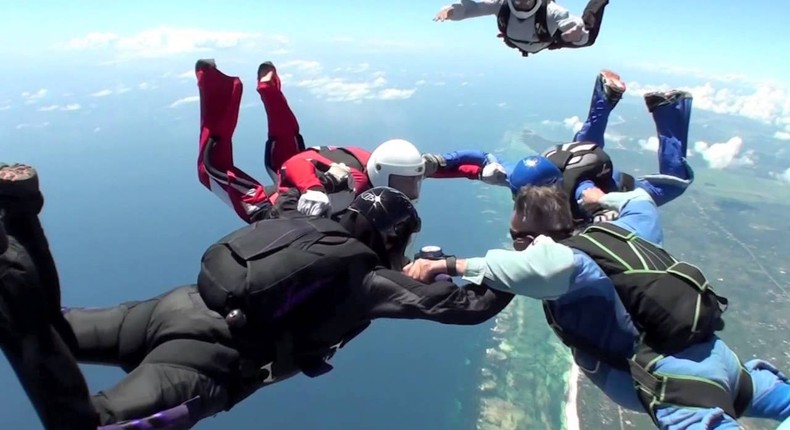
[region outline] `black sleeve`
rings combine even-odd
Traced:
[[[371,299],[371,319],[380,318],[407,319],[425,319],[445,324],[462,325],[473,325],[483,323],[503,310],[515,296],[506,292],[490,289],[483,285],[470,284],[460,287],[450,281],[439,281],[429,284],[423,283],[412,279],[400,272],[386,269],[376,269],[365,278],[365,286]]]

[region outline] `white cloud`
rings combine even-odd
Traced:
[[[47,89],[42,88],[34,92],[23,92],[21,95],[24,100],[25,100],[25,104],[30,104],[37,103],[41,99],[48,93]]]
[[[414,84],[417,86],[425,85],[426,83],[426,81],[424,80],[419,80]]]
[[[577,116],[571,116],[573,117],[563,119],[563,123],[566,128],[572,129],[574,133],[580,131],[583,125],[583,121]]]
[[[497,104],[497,107],[502,108],[507,108],[509,105],[505,102],[501,102]]]
[[[653,61],[648,63],[638,63],[633,65],[635,68],[651,72],[656,72],[682,76],[722,82],[755,82],[748,77],[748,75],[737,73],[709,73],[697,68],[673,65],[661,64],[657,64]]]
[[[656,136],[652,136],[646,139],[639,139],[638,143],[642,149],[649,151],[657,152],[659,147],[659,141]]]
[[[177,100],[170,104],[169,106],[170,108],[174,108],[178,107],[182,105],[198,102],[199,100],[199,96],[189,96]]]
[[[416,92],[416,88],[396,88],[389,85],[384,72],[378,71],[370,73],[369,78],[350,78],[329,76],[319,62],[306,60],[297,60],[280,64],[278,68],[292,71],[301,77],[297,80],[296,86],[308,89],[310,93],[329,102],[360,102],[364,100],[401,100],[410,98]],[[356,76],[363,72],[355,72]]]
[[[195,79],[196,76],[195,71],[190,69],[179,74],[177,76],[178,79]]]
[[[59,45],[61,49],[78,50],[97,50],[112,49],[120,59],[141,58],[156,58],[181,54],[211,51],[221,49],[244,47],[252,47],[257,40],[265,39],[270,43],[275,44],[270,49],[275,49],[277,44],[284,44],[288,42],[284,36],[276,35],[269,35],[265,36],[259,33],[226,31],[215,31],[199,29],[160,27],[150,29],[131,35],[121,35],[114,33],[89,33],[85,36],[69,40]]]
[[[92,97],[103,97],[112,94],[112,90],[108,89],[105,89],[101,90],[91,94]]]
[[[781,140],[790,140],[790,132],[784,131],[778,131],[774,133],[774,138]]]
[[[44,112],[58,110],[63,111],[72,111],[81,109],[81,105],[74,103],[75,104],[60,105],[54,104],[42,107],[37,110]]]
[[[0,111],[7,110],[11,109],[11,105],[9,104],[3,104],[5,105],[0,105]]]
[[[277,65],[278,70],[287,70],[292,69],[295,71],[306,73],[320,73],[323,69],[322,65],[318,61],[308,60],[293,60]]]
[[[142,82],[137,85],[137,87],[138,89],[143,90],[148,90],[156,88],[154,87],[156,86],[148,82]]]
[[[99,127],[95,127],[97,128],[94,128],[93,132],[96,133],[97,133],[102,129]]]
[[[357,48],[374,50],[375,51],[398,50],[418,50],[439,49],[444,46],[442,42],[437,40],[431,40],[423,39],[419,40],[391,39],[384,39],[370,38],[358,39],[347,36],[338,36],[330,39],[331,42],[342,44],[352,45]]]
[[[89,96],[96,97],[104,97],[108,96],[112,94],[122,94],[130,91],[132,89],[122,84],[120,84],[114,89],[107,88],[93,93]]]
[[[410,98],[416,91],[416,89],[404,89],[386,88],[379,91],[378,94],[378,98],[382,100],[401,100]]]
[[[790,183],[790,168],[786,168],[782,173],[778,173],[771,172],[771,176],[772,176],[777,179],[785,182]]]
[[[114,33],[106,32],[92,32],[80,38],[70,39],[61,46],[66,49],[81,50],[102,48],[107,47],[112,43],[118,40],[119,36]]]
[[[700,154],[711,169],[721,169],[738,166],[746,166],[754,164],[753,151],[745,151],[741,156],[741,151],[743,147],[743,141],[740,137],[736,136],[724,142],[709,144],[703,141],[694,142],[694,151]]]
[[[339,72],[356,73],[362,73],[370,70],[371,66],[369,63],[361,63],[355,66],[347,67],[337,68],[333,71]]]
[[[44,128],[49,126],[49,122],[45,122],[41,123],[37,123],[33,124],[29,123],[23,123],[17,124],[15,128],[18,130],[32,128]]]

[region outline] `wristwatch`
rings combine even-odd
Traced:
[[[455,256],[448,256],[445,258],[447,269],[448,276],[449,275],[453,277],[458,276],[458,274],[456,265],[456,261],[457,261]]]

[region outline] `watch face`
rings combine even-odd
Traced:
[[[428,246],[423,246],[420,251],[423,253],[436,253],[441,252],[441,247],[437,246],[430,245]]]

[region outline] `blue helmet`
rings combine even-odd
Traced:
[[[552,185],[561,183],[563,175],[559,168],[547,158],[540,156],[530,156],[519,161],[513,169],[508,178],[510,188],[514,195],[517,193],[520,188],[527,185],[538,186]]]

